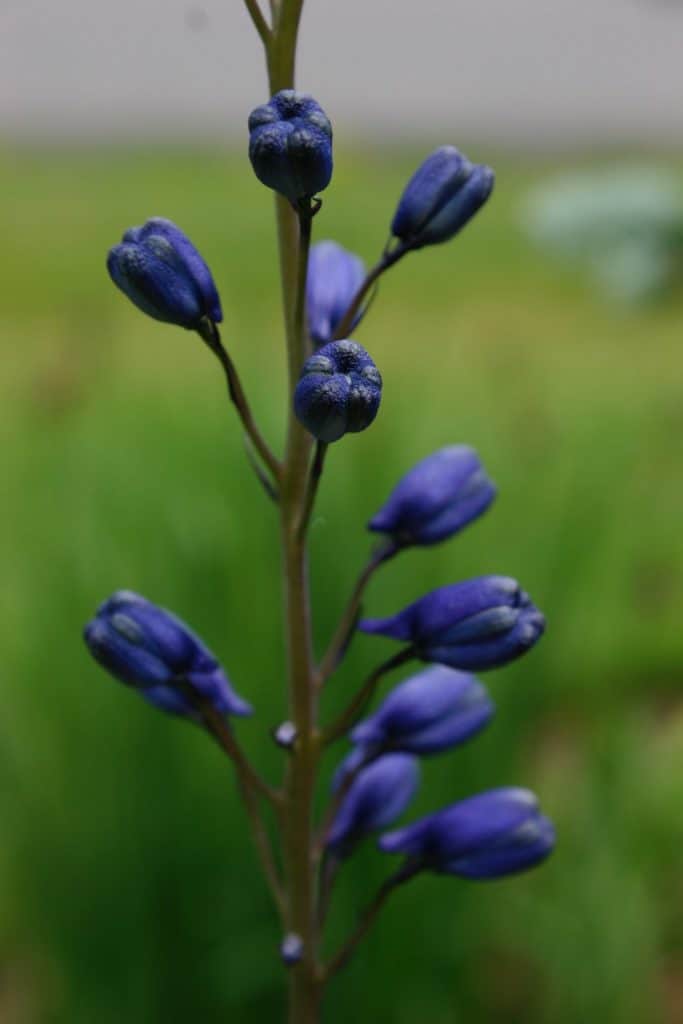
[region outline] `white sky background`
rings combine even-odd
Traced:
[[[683,144],[683,0],[412,0],[306,0],[302,25],[298,86],[315,94],[338,126],[361,136],[460,135],[507,142],[654,141],[676,146]],[[0,133],[4,136],[193,138],[244,135],[247,112],[267,95],[259,41],[239,0],[0,0]]]

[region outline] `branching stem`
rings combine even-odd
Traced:
[[[196,710],[204,726],[217,743],[233,762],[241,795],[249,818],[254,844],[275,903],[281,915],[285,913],[285,900],[283,884],[275,859],[271,841],[266,828],[258,801],[260,797],[266,799],[280,815],[283,801],[282,794],[264,781],[252,767],[233,736],[230,726],[208,701],[204,700],[190,683],[181,680],[176,684]]]
[[[323,970],[323,976],[325,981],[332,977],[348,963],[358,945],[372,926],[391,893],[399,886],[415,875],[419,871],[419,866],[408,862],[401,869],[383,883],[372,902],[365,909],[354,932],[336,955]]]
[[[265,18],[257,0],[244,0],[246,8],[257,31],[266,49],[268,48],[272,35],[271,30]]]

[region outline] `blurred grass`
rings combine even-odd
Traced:
[[[192,151],[112,151],[0,151],[1,220],[0,417],[4,456],[0,593],[3,652],[0,753],[0,1019],[8,1024],[282,1020],[279,936],[256,869],[228,768],[199,733],[156,714],[89,664],[78,631],[97,603],[119,585],[137,589],[188,619],[224,660],[238,690],[255,703],[258,715],[238,727],[246,745],[272,775],[282,758],[265,733],[283,714],[282,645],[274,515],[251,476],[219,375],[197,339],[141,317],[109,284],[103,255],[125,227],[158,213],[174,218],[200,246],[219,282],[226,315],[225,334],[268,436],[279,444],[284,414],[284,371],[271,205],[241,157]],[[555,267],[520,238],[514,223],[523,191],[550,169],[485,154],[499,170],[495,199],[457,243],[413,256],[393,271],[357,337],[372,350],[386,383],[377,425],[332,450],[312,534],[316,638],[322,647],[369,545],[363,525],[404,469],[439,445],[463,440],[476,445],[501,492],[493,512],[453,544],[404,555],[379,575],[367,600],[372,613],[388,613],[432,587],[489,570],[517,575],[549,616],[549,634],[528,660],[487,677],[500,711],[492,728],[469,748],[428,763],[415,814],[492,784],[517,783],[536,788],[559,827],[559,850],[542,870],[516,880],[484,886],[424,878],[396,896],[363,952],[331,992],[326,1021],[372,1020],[382,1024],[486,1022],[644,1024],[679,1021],[683,1013],[683,888],[681,874],[683,776],[681,455],[683,364],[680,302],[625,314],[594,298],[581,275]],[[417,158],[408,152],[338,153],[336,175],[315,228],[372,259],[381,245],[396,196]],[[333,929],[337,940],[386,867],[370,845],[341,879]],[[329,711],[388,647],[359,637],[329,697]]]

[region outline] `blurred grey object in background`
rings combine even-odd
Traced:
[[[522,220],[525,229],[538,244],[566,259],[589,266],[594,279],[607,294],[619,302],[634,303],[654,300],[672,291],[680,279],[683,268],[683,199],[676,176],[661,167],[631,165],[576,172],[557,177],[532,190],[523,205]]]

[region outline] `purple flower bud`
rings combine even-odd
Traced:
[[[339,440],[346,432],[359,432],[367,428],[375,419],[381,400],[382,379],[373,361],[363,347],[350,339],[326,344],[305,362],[294,396],[294,407],[297,417],[307,430],[321,441],[329,443]]]
[[[365,266],[361,259],[333,241],[321,241],[311,248],[308,266],[306,297],[309,334],[317,346],[333,341],[338,326],[365,278]],[[363,315],[359,312],[351,327],[357,325]]]
[[[287,197],[294,204],[312,197],[328,186],[332,173],[332,127],[324,111],[311,96],[292,90],[284,90],[279,92],[267,103],[252,111],[248,124],[250,136],[249,155],[255,174],[263,184]]]
[[[209,268],[185,234],[169,220],[155,216],[142,226],[131,228],[124,234],[122,242],[111,249],[108,254],[107,267],[112,280],[138,308],[155,319],[196,330],[204,317],[217,324],[223,319],[219,297]]]
[[[357,627],[365,633],[381,635],[410,643],[421,660],[435,662],[466,670],[483,670],[503,665],[522,655],[537,642],[546,627],[544,618],[515,579],[501,576],[483,576],[432,591],[394,616],[384,619],[364,619]]]
[[[416,171],[403,192],[391,226],[392,234],[401,240],[407,249],[418,249],[426,245],[447,241],[462,229],[488,198],[493,188],[494,172],[485,165],[473,165],[453,146],[444,146],[432,153]]]
[[[99,607],[95,616],[85,627],[84,639],[93,657],[115,678],[138,689],[143,697],[163,711],[194,717],[195,710],[176,684],[182,681],[192,686],[200,697],[209,702],[217,712],[240,716],[251,715],[252,708],[234,692],[225,673],[214,656],[197,636],[181,621],[172,614],[131,591],[118,591]]]
[[[405,810],[416,792],[419,780],[419,764],[416,759],[404,754],[387,754],[360,771],[345,795],[326,839],[327,848],[339,858],[345,858],[351,853],[356,843],[371,833],[379,830],[391,823]]]
[[[554,850],[555,834],[552,823],[540,813],[538,802],[534,794],[525,789],[509,787],[488,791],[471,797],[424,818],[404,828],[382,836],[377,843],[384,852],[404,854],[424,870],[482,880],[493,879],[527,870],[544,860]]]
[[[402,682],[391,691],[374,714],[357,724],[350,735],[351,741],[368,754],[390,750],[419,755],[435,754],[463,743],[483,729],[493,717],[494,706],[485,687],[471,674],[436,665],[426,669]]]
[[[486,510],[496,496],[496,488],[487,476],[475,451],[464,445],[455,445],[441,449],[419,462],[399,482],[384,505],[368,524],[370,530],[389,534],[398,546],[435,544],[457,533]]]

